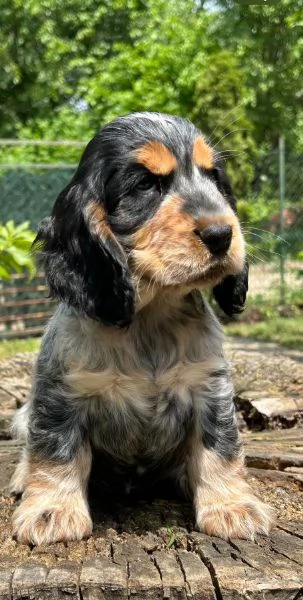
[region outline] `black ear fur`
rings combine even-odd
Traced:
[[[52,296],[74,307],[81,313],[109,325],[126,326],[131,322],[134,311],[134,293],[123,250],[115,240],[114,236],[109,236],[101,239],[90,227],[88,221],[85,217],[85,208],[87,204],[85,196],[91,197],[91,190],[80,182],[72,181],[59,196],[55,204],[52,215],[44,219],[40,224],[34,246],[39,253],[46,275]]]
[[[227,276],[222,282],[213,288],[213,294],[215,299],[222,310],[229,316],[240,313],[244,310],[244,306],[248,289],[248,276],[249,266],[246,258],[243,269],[239,274]],[[219,165],[218,172],[218,187],[228,201],[235,213],[237,212],[236,205],[236,200],[234,196],[227,176],[224,170]]]
[[[244,306],[248,289],[248,271],[249,269],[247,259],[244,267],[240,274],[227,276],[221,283],[214,287],[213,292],[214,297],[221,309],[229,316],[240,313],[244,310]]]

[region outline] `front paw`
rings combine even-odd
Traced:
[[[234,538],[254,539],[257,533],[264,534],[268,534],[273,524],[274,518],[274,512],[272,508],[262,502],[252,494],[238,500],[231,498],[228,503],[228,498],[220,503],[202,505],[198,507],[196,520],[198,528],[206,534],[223,538],[223,539]]]
[[[88,510],[84,501],[76,502],[70,499],[64,501],[60,504],[45,506],[41,503],[37,497],[27,497],[16,510],[13,516],[13,537],[19,542],[23,544],[31,544],[35,545],[46,544],[62,541],[64,542],[78,540],[88,537],[92,531],[92,522]]]

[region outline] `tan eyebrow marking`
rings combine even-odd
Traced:
[[[193,151],[192,155],[193,161],[197,166],[206,169],[212,169],[214,165],[214,155],[213,150],[206,142],[202,136],[200,136],[195,139],[193,146]]]
[[[177,160],[171,151],[163,144],[157,141],[150,141],[137,149],[134,153],[135,159],[152,173],[156,175],[162,175],[164,176],[170,174],[177,166]]]

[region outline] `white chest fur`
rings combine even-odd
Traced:
[[[118,405],[127,402],[134,402],[138,405],[138,409],[144,410],[146,399],[159,397],[168,392],[172,395],[177,396],[181,401],[185,401],[188,394],[206,384],[210,373],[222,367],[222,359],[212,359],[194,362],[178,361],[175,365],[162,372],[158,370],[155,374],[145,370],[131,370],[127,373],[113,368],[92,371],[80,369],[73,369],[65,376],[65,380],[77,396],[87,400],[91,397],[102,396],[104,400]]]
[[[221,333],[216,320],[210,311],[205,319],[183,317],[175,321],[136,323],[126,332],[100,330],[96,325],[84,322],[79,332],[79,321],[72,332],[73,346],[64,356],[65,372],[64,379],[69,391],[70,401],[75,403],[83,418],[87,418],[93,425],[95,441],[119,454],[135,454],[145,439],[147,446],[158,447],[159,451],[175,446],[182,435],[182,425],[187,422],[195,409],[195,402],[201,402],[201,389],[207,387],[211,374],[225,365],[221,350]]]

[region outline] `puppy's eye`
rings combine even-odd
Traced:
[[[158,187],[158,183],[157,179],[153,176],[148,174],[146,174],[137,182],[135,188],[139,191],[150,191],[157,188]]]

